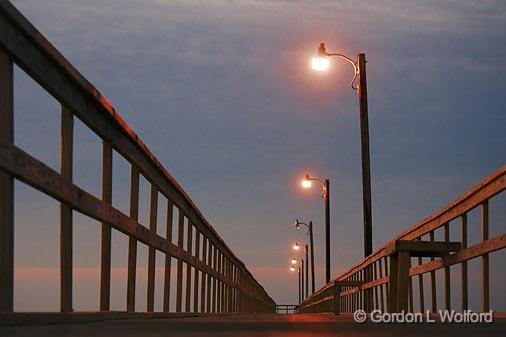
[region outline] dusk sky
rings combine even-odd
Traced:
[[[358,104],[356,92],[348,85],[354,73],[350,64],[334,58],[327,73],[311,71],[310,60],[322,40],[329,50],[355,57],[358,52],[366,53],[369,101],[374,249],[443,206],[506,163],[506,3],[502,1],[273,1],[71,0],[13,0],[14,4],[63,54],[106,97],[176,179],[182,185],[212,225],[277,303],[297,303],[297,275],[290,272],[291,242],[307,240],[305,233],[293,230],[294,219],[315,222],[317,289],[324,284],[324,210],[319,187],[303,192],[299,183],[305,173],[331,181],[331,204],[332,278],[337,276],[363,258],[362,195]],[[16,183],[16,309],[21,310],[58,310],[58,228],[59,203],[20,183]],[[15,143],[58,170],[59,166],[59,104],[17,68],[15,74]],[[75,218],[75,309],[97,310],[99,301],[100,224],[76,213]],[[81,122],[75,121],[75,182],[98,197],[101,189],[101,142]],[[125,309],[127,238],[121,234],[113,235],[113,308]],[[115,156],[112,204],[128,214],[129,166]],[[491,235],[503,233],[506,223],[506,198],[503,194],[491,202]],[[141,189],[140,223],[147,224],[149,188],[145,180]],[[506,275],[503,268],[491,276],[491,294],[496,294]],[[470,242],[478,242],[478,211],[470,214]],[[504,266],[505,250],[491,255],[491,266]],[[506,310],[505,294],[490,299],[494,308]],[[478,280],[478,263],[471,262],[470,284]],[[139,248],[139,267],[147,265],[147,248]],[[161,276],[157,278],[157,294],[160,294]],[[477,298],[471,297],[471,305],[478,305]],[[144,300],[138,300],[138,308],[144,308]],[[163,266],[159,254],[157,264]]]

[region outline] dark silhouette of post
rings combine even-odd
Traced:
[[[326,248],[326,283],[330,283],[330,186],[329,179],[326,178],[324,188],[325,188],[325,192],[324,196],[325,200],[325,216]]]
[[[311,275],[312,289],[311,293],[314,293],[315,289],[315,279],[314,260],[314,253],[313,234],[313,225],[311,220],[309,223],[310,240],[311,256]]]
[[[14,289],[14,177],[1,169],[0,171],[0,277],[0,312],[11,312],[14,308],[14,301],[13,297]],[[0,141],[5,144],[13,145],[14,141],[14,129],[13,80],[13,62],[5,52],[0,51]]]
[[[305,286],[306,291],[305,296],[308,297],[308,288],[309,290],[308,275],[309,266],[308,257],[308,251],[309,249],[307,243],[305,246],[305,263],[306,267],[305,272],[305,280],[306,288]]]
[[[361,151],[362,167],[363,202],[364,232],[364,256],[366,257],[372,254],[372,214],[371,191],[370,162],[369,137],[368,114],[367,92],[366,75],[366,65],[365,54],[362,53],[358,55],[358,65],[359,79],[358,92],[360,112]]]
[[[298,301],[300,304],[301,302],[301,269],[299,265],[298,270],[298,298],[299,296]]]
[[[305,260],[301,259],[301,300],[303,301],[305,297],[304,296],[304,261]]]

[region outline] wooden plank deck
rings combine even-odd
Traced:
[[[283,337],[288,336],[306,337],[315,336],[415,336],[457,336],[461,337],[481,335],[489,337],[506,335],[506,318],[496,318],[492,324],[447,324],[439,323],[431,324],[427,323],[413,324],[382,324],[366,323],[362,324],[354,322],[350,315],[316,314],[289,314],[285,315],[267,314],[254,314],[250,315],[233,315],[189,317],[152,319],[125,319],[79,323],[53,324],[36,324],[9,326],[0,326],[0,335],[4,337],[47,336],[55,337],[66,336],[80,337],[85,336],[123,337],[138,336],[173,336],[177,337],[188,336],[214,336],[218,337],[253,336]]]

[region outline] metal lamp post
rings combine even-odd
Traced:
[[[294,226],[295,229],[300,229],[300,225],[305,225],[308,229],[307,235],[308,234],[310,238],[310,242],[309,247],[310,245],[311,265],[311,283],[312,289],[311,293],[314,293],[315,289],[315,277],[314,260],[314,256],[313,225],[312,221],[309,221],[309,224],[296,220]],[[306,272],[306,294],[307,296],[309,285],[307,276],[309,267],[308,258],[307,260],[308,248],[306,244],[306,267],[307,265]]]
[[[318,181],[322,186],[322,197],[325,203],[325,245],[326,267],[326,271],[325,276],[326,284],[330,282],[330,227],[330,184],[329,179],[325,179],[325,181],[315,178],[310,177],[307,173],[302,183],[302,187],[306,189],[311,188],[312,184],[312,181]]]
[[[371,191],[370,162],[369,137],[368,112],[366,74],[366,62],[364,53],[358,54],[356,61],[340,53],[328,53],[324,43],[320,43],[316,56],[312,60],[312,69],[319,71],[326,71],[329,66],[329,58],[334,56],[342,58],[352,64],[354,69],[354,76],[351,82],[351,87],[358,92],[360,116],[361,149],[362,171],[363,203],[364,233],[364,256],[366,257],[372,254],[372,214]],[[354,85],[358,77],[358,86]]]

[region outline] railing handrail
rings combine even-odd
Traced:
[[[245,268],[245,264],[237,257],[221,237],[210,224],[197,206],[172,175],[168,172],[135,132],[126,122],[107,99],[58,51],[9,1],[0,2],[0,11],[8,15],[23,33],[30,37],[40,49],[44,51],[63,72],[78,85],[81,90],[87,94],[108,117],[112,123],[128,137],[135,145],[151,162],[172,185],[175,190],[181,195],[190,208],[194,210],[202,223],[206,225],[216,238],[238,264],[242,266],[247,271],[258,286],[263,288],[254,278],[252,274]]]
[[[158,192],[162,194],[183,212],[186,217],[228,258],[233,265],[242,270],[244,274],[254,285],[266,302],[273,306],[275,303],[245,265],[235,254],[211,225],[187,193],[165,168],[139,137],[129,126],[107,99],[9,2],[3,0],[0,4],[0,45],[13,61],[48,92],[64,105],[103,140],[108,142],[146,177],[152,184],[157,186]],[[25,44],[29,46],[25,52]]]

